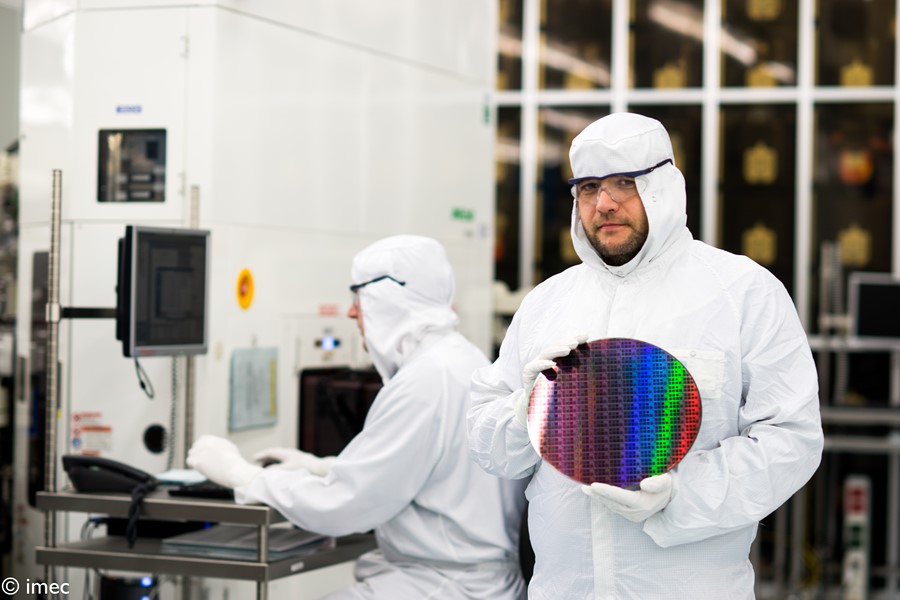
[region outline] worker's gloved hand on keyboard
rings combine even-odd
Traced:
[[[187,465],[201,473],[211,481],[230,488],[245,487],[262,471],[262,467],[247,462],[241,455],[236,445],[230,441],[216,436],[203,435],[191,447],[187,456]]]
[[[290,470],[305,469],[312,474],[320,476],[326,475],[336,459],[335,456],[318,457],[314,454],[291,448],[279,447],[273,447],[260,451],[253,456],[254,461],[273,468]]]

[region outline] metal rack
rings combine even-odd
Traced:
[[[885,429],[884,435],[841,433],[826,433],[824,450],[826,457],[844,454],[885,457],[886,462],[885,503],[886,511],[880,524],[889,533],[885,536],[884,565],[871,565],[870,574],[884,579],[883,593],[893,598],[900,590],[900,541],[895,532],[900,531],[900,344],[861,344],[846,336],[838,335],[809,336],[811,349],[819,355],[821,366],[820,394],[822,398],[821,417],[824,426],[840,426],[845,429],[857,427],[879,426]],[[834,391],[826,376],[833,360],[850,353],[883,352],[890,356],[889,379],[889,397],[885,406],[851,406],[843,403],[840,390]],[[817,492],[815,500],[815,513],[820,516],[830,514],[833,500],[828,497],[840,483],[829,472],[822,472],[823,484]],[[829,520],[821,533],[832,547],[837,535],[835,523]]]
[[[265,505],[238,505],[229,500],[171,497],[163,490],[157,490],[144,499],[141,509],[141,518],[180,521],[210,521],[257,526],[258,530],[257,556],[244,560],[228,557],[219,558],[209,554],[195,555],[166,549],[160,539],[139,539],[131,549],[124,538],[115,535],[56,546],[41,546],[36,549],[36,562],[48,566],[64,566],[82,568],[99,568],[132,571],[136,570],[178,575],[257,581],[257,597],[263,600],[267,597],[268,581],[313,570],[354,559],[376,546],[373,535],[355,535],[338,538],[334,548],[301,551],[272,560],[268,559],[268,526],[287,521],[280,513]],[[55,493],[41,492],[37,493],[37,507],[50,513],[62,511],[100,513],[115,517],[127,517],[131,499],[127,494],[96,494],[61,491]]]

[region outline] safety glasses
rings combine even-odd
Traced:
[[[390,275],[383,275],[362,283],[349,285],[352,296],[352,304],[358,308],[359,304],[358,291],[362,288],[369,285],[386,279],[392,281],[401,286],[405,286],[407,282],[398,280]]]
[[[635,178],[639,176],[647,174],[667,164],[674,164],[673,160],[670,158],[662,161],[651,167],[634,171],[626,172],[611,173],[601,176],[593,176],[574,178],[567,180],[570,185],[576,186],[581,182],[587,180],[605,180],[611,178]]]
[[[356,293],[360,289],[371,284],[387,279],[393,281],[399,285],[403,286],[407,285],[405,281],[400,281],[396,279],[389,275],[383,275],[362,283],[358,284],[354,284],[350,285],[350,291]]]
[[[601,180],[588,180],[580,182],[575,186],[576,198],[581,204],[589,201],[596,202],[599,198],[601,192],[605,192],[613,202],[620,204],[638,195],[636,183],[633,178],[616,176]]]

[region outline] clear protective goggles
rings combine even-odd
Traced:
[[[605,192],[611,200],[617,204],[620,204],[638,195],[637,185],[635,179],[630,177],[614,176],[602,180],[596,179],[590,179],[579,182],[574,188],[574,193],[577,200],[581,203],[592,202],[596,202],[599,198],[601,192]]]
[[[635,171],[608,174],[601,177],[589,176],[569,179],[572,195],[577,201],[585,202],[592,198],[595,202],[600,196],[600,192],[606,192],[612,201],[619,204],[635,196],[638,192],[635,178],[649,173],[669,163],[674,164],[673,159],[666,159],[651,167]]]
[[[352,294],[352,300],[353,304],[358,306],[358,291],[362,288],[369,285],[386,279],[392,281],[401,286],[406,286],[406,281],[401,281],[389,275],[383,275],[362,283],[349,285],[349,287]]]

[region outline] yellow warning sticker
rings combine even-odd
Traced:
[[[252,303],[254,292],[254,284],[253,277],[249,269],[244,269],[238,274],[236,289],[238,303],[242,309],[248,309]]]

